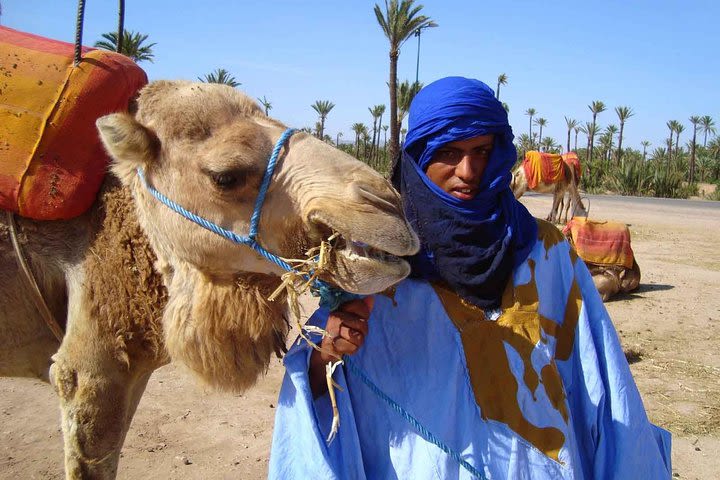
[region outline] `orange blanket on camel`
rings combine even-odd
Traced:
[[[561,155],[564,162],[575,169],[576,177],[580,179],[582,172],[582,168],[577,153],[573,152],[569,152]]]
[[[633,267],[634,256],[631,246],[630,231],[626,224],[617,222],[605,221],[601,222],[589,220],[584,217],[573,217],[563,229],[564,235],[570,233],[571,239],[579,256],[586,262],[600,265],[615,266],[622,266],[629,269]]]
[[[108,160],[95,127],[95,119],[110,113],[127,110],[128,102],[147,81],[146,73],[130,59],[114,52],[84,48],[83,59],[77,67],[73,65],[74,45],[49,39],[0,26],[0,208],[37,220],[67,219],[81,214],[92,205],[106,173]]]
[[[528,151],[525,155],[523,166],[529,189],[534,190],[539,183],[553,184],[564,178],[564,174],[563,161],[561,155],[541,152],[537,151]]]

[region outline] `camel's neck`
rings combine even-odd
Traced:
[[[88,280],[92,307],[91,315],[97,318],[101,330],[112,338],[112,344],[117,345],[119,357],[147,358],[151,362],[166,362],[166,355],[163,343],[160,319],[167,300],[167,292],[160,275],[155,268],[156,256],[138,222],[131,194],[109,175],[96,203],[97,207],[90,217],[95,231],[84,264],[85,275]]]
[[[242,274],[231,280],[220,281],[211,278],[191,266],[175,266],[172,279],[168,287],[170,299],[163,318],[167,348],[173,360],[180,360],[205,382],[222,390],[242,391],[254,384],[259,375],[266,371],[272,354],[280,355],[284,349],[288,329],[285,295],[272,302],[266,300],[280,283],[278,276],[259,274]]]
[[[188,263],[152,248],[150,240],[141,227],[131,192],[113,180],[108,180],[102,192],[98,208],[93,217],[97,230],[86,262],[88,278],[93,278],[92,300],[94,312],[103,312],[101,321],[109,323],[109,334],[114,338],[135,339],[121,342],[119,355],[146,354],[164,362],[167,352],[173,360],[181,361],[206,382],[221,389],[239,391],[246,389],[266,370],[272,354],[283,351],[288,330],[285,295],[270,303],[267,298],[281,282],[278,276],[248,273],[225,279],[211,277]]]

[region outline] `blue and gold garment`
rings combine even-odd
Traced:
[[[538,239],[524,262],[515,267],[501,300],[501,314],[493,320],[445,286],[411,279],[399,284],[393,296],[377,295],[370,321],[370,333],[353,360],[377,386],[445,444],[489,479],[670,479],[670,434],[649,422],[613,326],[585,266],[555,228],[539,220]],[[341,421],[338,436],[329,446],[325,442],[333,416],[328,395],[313,400],[307,374],[311,349],[303,343],[295,345],[284,359],[287,370],[278,403],[270,464],[269,478],[368,479],[471,479],[471,474],[434,444],[424,440],[404,418],[368,388],[354,373],[345,368],[336,370],[335,379],[342,389],[336,392]],[[323,326],[328,312],[319,309],[310,322]]]

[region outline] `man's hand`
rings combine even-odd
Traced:
[[[365,337],[368,333],[368,320],[375,300],[371,295],[362,299],[354,300],[341,305],[339,309],[329,314],[325,329],[330,335],[324,337],[320,345],[321,351],[314,350],[310,357],[309,373],[311,389],[315,398],[323,394],[327,389],[325,374],[325,364],[342,359],[342,355],[352,355],[363,345]]]

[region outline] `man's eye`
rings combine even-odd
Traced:
[[[453,160],[457,158],[458,157],[457,152],[456,152],[452,150],[441,150],[437,152],[437,155],[438,159],[447,161],[448,160]]]

